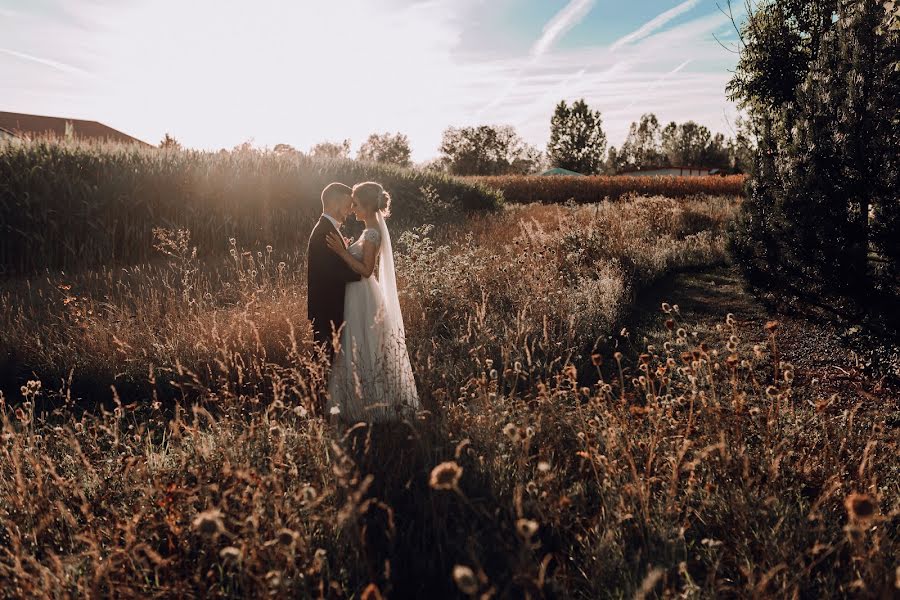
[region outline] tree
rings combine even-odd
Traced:
[[[728,92],[747,111],[757,140],[754,171],[738,227],[731,241],[733,253],[754,284],[769,287],[787,287],[798,293],[817,292],[857,299],[859,307],[889,306],[889,301],[876,301],[881,284],[870,278],[869,249],[877,249],[897,275],[900,253],[896,233],[900,220],[900,167],[900,136],[897,125],[897,99],[900,94],[900,74],[895,67],[900,49],[896,33],[885,26],[891,17],[879,3],[829,0],[796,1],[774,0],[758,5],[741,29],[744,49]]]
[[[276,154],[283,155],[298,155],[301,153],[295,148],[289,144],[283,143],[279,143],[272,149]]]
[[[440,148],[442,164],[447,172],[457,175],[484,175],[523,174],[532,172],[539,163],[541,158],[540,152],[520,138],[512,126],[478,126],[457,128],[451,127],[444,131]]]
[[[651,113],[642,115],[640,122],[632,122],[625,141],[616,155],[617,170],[626,169],[644,169],[665,166],[666,162],[666,157],[662,151],[661,134],[661,128],[656,116]]]
[[[176,150],[181,149],[181,145],[176,139],[168,133],[165,133],[165,137],[161,141],[159,145],[160,149],[167,149]]]
[[[407,136],[400,133],[394,134],[387,133],[377,134],[372,133],[360,148],[358,154],[358,159],[367,161],[393,164],[407,168],[410,164],[411,148]]]
[[[346,139],[338,143],[326,141],[321,142],[313,146],[310,151],[310,155],[316,158],[335,159],[344,159],[349,158],[351,143],[349,139]]]
[[[551,120],[551,131],[547,149],[547,155],[552,166],[563,168],[585,174],[594,174],[601,171],[606,153],[607,139],[602,127],[601,112],[591,110],[583,99],[574,102],[570,108],[563,100],[557,105]]]

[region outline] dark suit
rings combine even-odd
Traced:
[[[344,324],[344,309],[345,287],[347,283],[361,280],[361,276],[352,270],[335,252],[328,248],[326,241],[327,234],[333,232],[340,234],[328,218],[322,215],[309,237],[307,261],[308,265],[307,279],[308,291],[308,317],[312,323],[315,342],[325,348],[329,361],[333,359],[332,332],[337,330]]]

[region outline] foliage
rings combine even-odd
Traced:
[[[315,144],[310,150],[309,154],[314,158],[329,159],[345,159],[349,158],[351,147],[350,139],[346,139],[341,142],[334,142],[326,141]]]
[[[551,165],[587,175],[597,174],[601,171],[606,153],[607,139],[602,127],[601,112],[592,110],[582,98],[574,102],[570,108],[563,99],[556,107],[551,120],[551,130],[547,150],[548,159]]]
[[[662,152],[661,143],[661,128],[656,116],[650,113],[642,115],[640,122],[633,122],[630,127],[628,135],[613,161],[613,167],[615,171],[650,168],[664,166],[666,158]],[[614,151],[611,147],[610,152]]]
[[[716,168],[734,173],[748,172],[752,162],[749,158],[753,146],[752,137],[747,134],[739,119],[736,137],[727,139],[721,134],[712,134],[706,127],[690,121],[679,124],[672,121],[662,129],[655,114],[643,114],[639,122],[632,123],[625,141],[619,149],[610,148],[606,165],[607,173],[650,169],[671,166],[688,166]]]
[[[382,134],[372,133],[360,148],[357,156],[358,160],[392,164],[402,167],[409,167],[411,152],[409,141],[406,135],[400,133],[394,134],[386,133]]]
[[[167,132],[164,137],[160,142],[159,147],[163,149],[172,149],[176,150],[181,149],[181,144],[172,136]]]
[[[569,201],[580,203],[592,203],[604,198],[614,200],[636,194],[643,195],[658,195],[674,198],[681,198],[701,195],[742,196],[745,179],[742,175],[689,177],[669,176],[619,176],[583,177],[569,176],[525,176],[475,177],[466,179],[502,192],[506,201],[513,203],[563,203]]]
[[[897,226],[900,222],[900,177],[897,102],[900,92],[900,75],[893,67],[900,51],[896,33],[882,32],[887,13],[875,2],[841,1],[792,2],[784,1],[765,2],[753,12],[742,30],[746,46],[729,89],[748,111],[759,142],[757,164],[741,223],[734,235],[733,250],[754,284],[788,288],[802,294],[830,294],[862,301],[866,311],[881,312],[892,302],[883,295],[895,294],[898,259]],[[869,252],[874,249],[887,264],[885,275],[870,267]]]
[[[321,209],[320,194],[323,187],[334,180],[350,184],[366,180],[378,180],[392,193],[394,220],[399,223],[421,223],[424,215],[435,216],[433,209],[424,199],[422,187],[431,187],[450,209],[442,213],[441,220],[459,218],[464,211],[496,208],[502,200],[495,192],[442,175],[401,169],[397,167],[345,160],[321,160],[297,153],[248,150],[234,152],[160,151],[156,149],[79,143],[67,144],[36,141],[0,143],[0,273],[27,273],[42,269],[71,269],[103,264],[125,266],[146,260],[152,250],[153,228],[189,229],[196,244],[215,257],[228,254],[227,239],[235,236],[256,249],[271,243],[292,246],[303,245]]]
[[[724,136],[719,133],[713,136],[707,127],[698,124],[692,121],[688,121],[680,124],[671,121],[660,133],[660,138],[662,150],[666,157],[668,164],[678,166],[701,166],[715,168],[726,168],[728,164],[728,158]]]
[[[479,126],[458,128],[452,127],[444,131],[440,148],[441,156],[439,163],[446,172],[456,175],[490,175],[523,174],[531,173],[539,163],[541,158],[538,150],[524,141],[511,126]]]

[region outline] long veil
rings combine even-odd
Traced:
[[[386,351],[391,364],[387,368],[395,368],[399,386],[398,393],[413,408],[418,408],[418,397],[405,339],[405,329],[398,295],[391,238],[381,211],[376,211],[376,217],[381,237],[381,251],[379,255],[378,280],[384,299],[384,308],[383,323],[386,335]]]

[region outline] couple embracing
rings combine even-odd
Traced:
[[[340,183],[329,184],[321,194],[323,212],[310,237],[308,249],[308,316],[312,324],[315,342],[325,353],[331,364],[326,411],[345,423],[398,421],[410,418],[420,405],[406,346],[404,325],[398,297],[391,241],[385,222],[390,210],[390,195],[376,182],[366,182],[350,187]],[[365,224],[365,229],[358,239],[348,246],[340,232],[340,226],[351,213]]]

